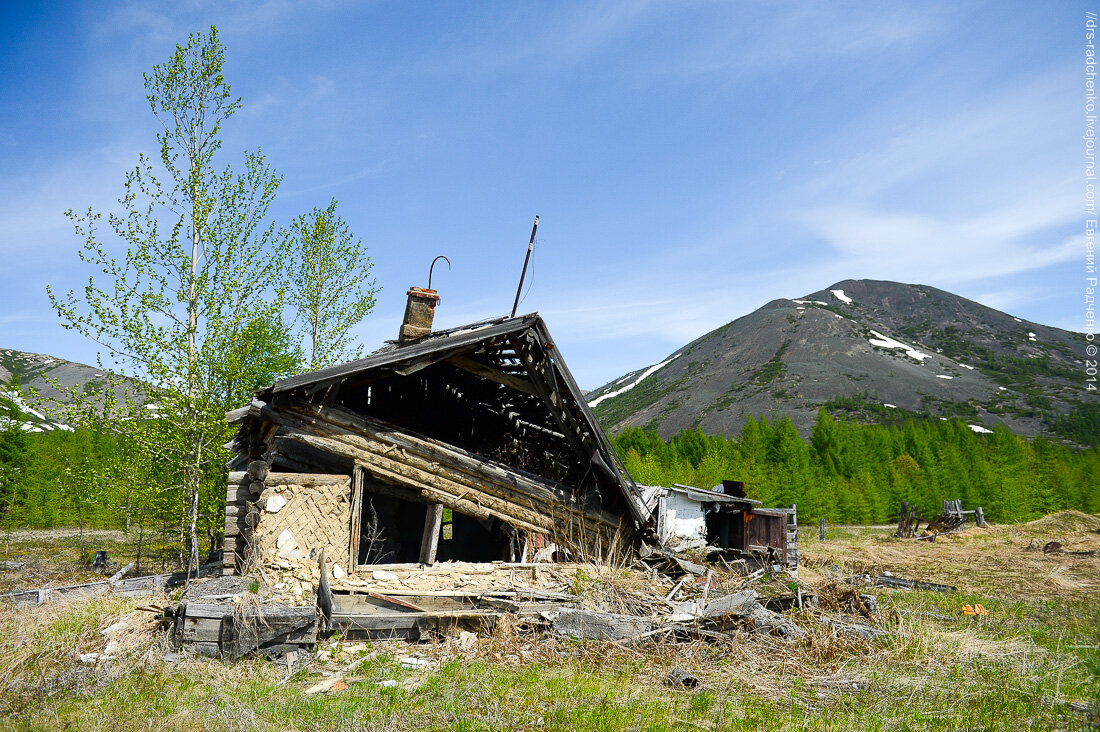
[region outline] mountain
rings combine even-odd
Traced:
[[[796,300],[778,299],[693,341],[654,366],[638,369],[585,395],[600,422],[613,433],[629,425],[655,429],[666,438],[686,428],[700,428],[708,434],[737,435],[747,416],[789,417],[802,434],[807,434],[822,405],[833,414],[865,422],[891,423],[910,418],[963,418],[978,432],[1000,423],[1020,435],[1055,434],[1083,414],[1094,420],[1100,405],[1096,392],[1086,392],[1083,335],[1019,319],[960,296],[928,286],[869,280],[846,280]]]
[[[109,375],[101,369],[51,356],[24,352],[8,349],[0,349],[0,400],[20,415],[26,431],[46,431],[54,429],[69,429],[66,425],[48,412],[46,407],[39,404],[33,393],[37,393],[46,403],[56,400],[64,405],[70,403],[69,389],[77,386],[82,393],[100,392],[110,387]],[[115,393],[118,400],[123,398],[121,390]]]

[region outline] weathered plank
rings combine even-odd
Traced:
[[[554,632],[570,637],[595,640],[615,640],[633,636],[653,630],[655,625],[650,619],[633,616],[612,614],[580,609],[561,609],[552,624]]]
[[[707,618],[713,618],[727,616],[746,616],[750,614],[753,606],[757,603],[757,593],[752,590],[745,590],[740,592],[715,599],[705,604],[702,615]]]
[[[220,639],[223,654],[235,659],[267,644],[276,643],[312,644],[316,642],[318,610],[313,606],[301,607],[275,606],[261,608],[258,612],[239,617],[235,615],[224,616]]]
[[[443,505],[436,503],[429,506],[425,516],[425,523],[420,554],[420,561],[426,565],[430,565],[435,563],[442,524]]]

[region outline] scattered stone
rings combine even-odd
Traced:
[[[392,679],[388,679],[377,682],[377,685],[384,688],[394,688],[400,685],[398,681]]]
[[[778,613],[767,609],[760,605],[755,605],[748,616],[754,633],[761,635],[774,635],[784,638],[789,641],[795,641],[805,636],[807,632]]]
[[[384,570],[374,570],[372,573],[372,579],[379,581],[397,581],[399,578],[395,573]]]
[[[129,625],[130,617],[127,616],[99,632],[103,635],[110,635],[124,629]]]
[[[332,574],[333,578],[339,580],[346,576],[346,572],[341,568],[339,564],[334,563],[332,567]]]
[[[681,669],[674,669],[668,675],[664,683],[673,688],[695,688],[699,686],[700,682],[698,678],[689,672]]]
[[[404,668],[413,669],[423,669],[431,666],[431,662],[425,659],[414,657],[406,657],[399,660],[400,665]]]
[[[94,653],[91,653],[80,654],[79,659],[81,663],[88,664],[93,664],[97,662],[101,654],[92,652]]]
[[[293,552],[297,552],[300,558],[301,554],[298,550],[298,545],[292,532],[288,529],[284,529],[279,535],[276,541],[277,554],[281,557],[290,559]]]
[[[276,513],[284,507],[287,503],[286,499],[277,493],[267,497],[265,504],[265,510],[269,513]]]
[[[470,651],[476,646],[477,640],[477,636],[475,633],[468,631],[463,631],[459,633],[458,644],[461,649],[465,651]]]

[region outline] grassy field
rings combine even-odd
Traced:
[[[1072,554],[1100,549],[1100,518],[1065,512],[1027,524],[968,530],[932,543],[896,540],[885,529],[833,528],[825,541],[804,540],[802,582],[819,590],[823,608],[788,613],[809,635],[792,645],[778,639],[736,634],[726,642],[660,643],[634,646],[525,637],[506,623],[475,642],[453,636],[425,644],[325,642],[309,667],[294,672],[265,660],[224,661],[167,656],[151,614],[134,611],[140,603],[112,598],[16,611],[0,609],[0,710],[4,727],[16,729],[207,729],[211,730],[506,729],[814,729],[831,730],[1016,729],[1099,729],[1100,717],[1100,554]],[[957,594],[879,589],[875,625],[886,633],[874,642],[839,637],[819,621],[844,576],[865,571],[957,585]],[[70,538],[8,537],[1,559],[28,558],[31,548],[50,558],[36,576],[61,571],[79,555]],[[685,669],[702,680],[698,688],[677,690],[663,684],[672,669]],[[311,696],[304,691],[333,672],[344,672],[346,687]],[[586,581],[610,586],[627,581],[624,570],[592,569]],[[81,664],[80,654],[103,651],[113,641],[112,659]],[[965,616],[961,606],[979,602],[991,611],[986,617]],[[409,670],[398,661],[407,655],[424,659],[426,666]],[[1041,551],[1049,541],[1061,542],[1061,554]],[[105,636],[101,631],[122,619],[126,626]],[[18,577],[4,573],[6,587],[18,586]]]

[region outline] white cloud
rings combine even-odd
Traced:
[[[1004,215],[1013,220],[996,226],[987,223],[1000,215],[996,212],[985,212],[971,218],[958,219],[931,214],[899,213],[836,206],[809,211],[802,218],[809,228],[826,240],[839,254],[843,268],[867,277],[953,284],[1028,271],[1071,260],[1082,250],[1081,237],[1074,236],[1046,246],[1026,243],[1035,235],[1050,233],[1049,212],[1040,213],[1032,221],[1009,208]],[[1073,217],[1066,209],[1066,216],[1058,223],[1071,224]]]

